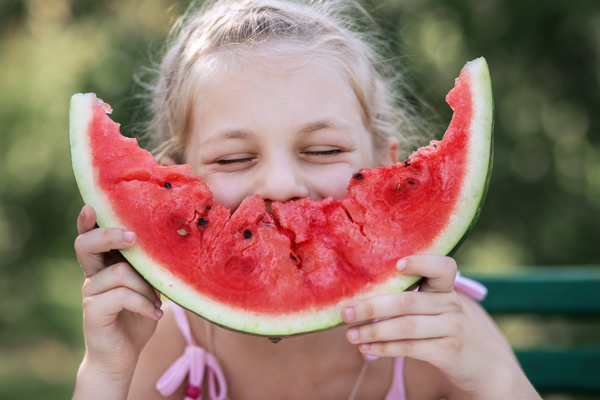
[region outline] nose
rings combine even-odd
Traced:
[[[263,167],[258,176],[255,188],[255,193],[265,200],[276,201],[283,202],[302,198],[309,197],[310,191],[300,166],[289,160],[282,159],[263,164]]]

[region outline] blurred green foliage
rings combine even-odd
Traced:
[[[69,97],[76,92],[94,92],[114,107],[113,118],[124,126],[125,133],[131,133],[144,116],[135,75],[144,75],[144,67],[154,67],[169,27],[186,5],[173,0],[0,0],[0,399],[68,398],[83,349],[81,328],[80,291],[83,277],[71,246],[76,235],[75,220],[82,204],[71,173],[67,133]],[[496,103],[495,164],[488,199],[475,231],[457,255],[461,267],[497,270],[527,265],[600,264],[600,115],[596,112],[600,107],[600,2],[593,0],[377,0],[366,5],[391,40],[393,51],[409,69],[417,90],[446,124],[452,114],[442,101],[465,61],[485,55],[491,68]],[[530,323],[525,331],[535,330]]]

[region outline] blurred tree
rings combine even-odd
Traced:
[[[490,65],[496,105],[494,170],[488,198],[479,222],[470,239],[457,255],[461,264],[487,267],[530,264],[558,265],[600,263],[600,252],[597,247],[600,238],[600,119],[595,111],[600,104],[600,3],[593,1],[554,1],[541,3],[533,0],[445,0],[393,1],[376,2],[375,15],[381,20],[388,35],[398,37],[398,53],[406,55],[405,61],[420,83],[421,90],[446,120],[450,119],[450,110],[439,102],[452,85],[452,79],[466,60],[484,56]]]
[[[140,86],[134,82],[134,74],[145,75],[144,67],[153,68],[169,26],[186,5],[173,0],[0,0],[0,398],[25,399],[35,397],[64,398],[70,395],[77,365],[82,355],[80,288],[83,279],[72,249],[76,217],[82,205],[70,170],[67,128],[69,98],[73,93],[93,91],[114,107],[113,119],[123,124],[125,133],[131,133],[144,118]],[[487,202],[475,231],[457,256],[462,267],[504,268],[526,264],[600,264],[600,168],[600,117],[595,111],[600,109],[600,1],[588,0],[371,0],[368,7],[392,44],[391,58],[398,55],[411,72],[417,90],[446,124],[452,114],[442,101],[465,61],[484,55],[490,64],[496,100],[495,166]]]
[[[75,220],[82,204],[70,169],[68,139],[68,106],[70,97],[74,92],[93,91],[116,107],[114,118],[129,127],[138,106],[133,73],[150,64],[154,45],[161,42],[180,9],[174,1],[136,1],[2,0],[0,6],[0,343],[0,398],[23,399],[39,397],[64,398],[69,397],[82,350],[80,290],[83,278],[73,252],[73,240],[76,235]]]

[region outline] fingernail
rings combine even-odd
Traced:
[[[344,309],[344,320],[347,322],[352,322],[355,320],[356,316],[356,315],[355,311],[353,307],[348,307]]]
[[[135,237],[135,233],[130,231],[127,231],[123,233],[123,236],[126,242],[133,242],[133,241]]]
[[[354,341],[358,339],[359,338],[359,334],[357,329],[353,328],[347,331],[347,336],[350,341]]]
[[[163,315],[163,311],[161,309],[157,309],[155,312],[155,315],[159,318],[161,318]]]
[[[398,271],[404,271],[406,269],[407,261],[404,259],[402,259],[397,262],[397,266],[396,266]]]
[[[80,213],[80,217],[83,218],[85,218],[86,215],[85,210],[85,206],[84,206],[81,211]]]
[[[368,351],[370,348],[370,344],[362,344],[360,345],[359,346],[359,350],[362,351]]]
[[[163,305],[162,304],[161,300],[157,299],[154,304],[155,304],[156,307],[159,308]]]

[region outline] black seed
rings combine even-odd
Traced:
[[[291,256],[291,258],[294,260],[292,261],[297,261],[297,258],[295,256]]]
[[[252,238],[252,232],[249,230],[245,230],[244,233],[244,238],[248,239]]]
[[[405,160],[404,163],[405,167],[407,167],[411,165],[411,163],[407,160]]]
[[[165,188],[170,189],[172,188],[172,186],[169,182],[165,182],[164,185]]]
[[[206,210],[210,210],[211,208],[211,206],[206,206]]]
[[[412,185],[416,184],[412,181],[407,182],[411,185]]]
[[[353,174],[353,178],[354,178],[358,180],[362,180],[364,179],[364,175],[360,173],[355,173]]]
[[[198,220],[198,224],[200,228],[204,228],[208,223],[208,222],[205,218],[201,217]]]

